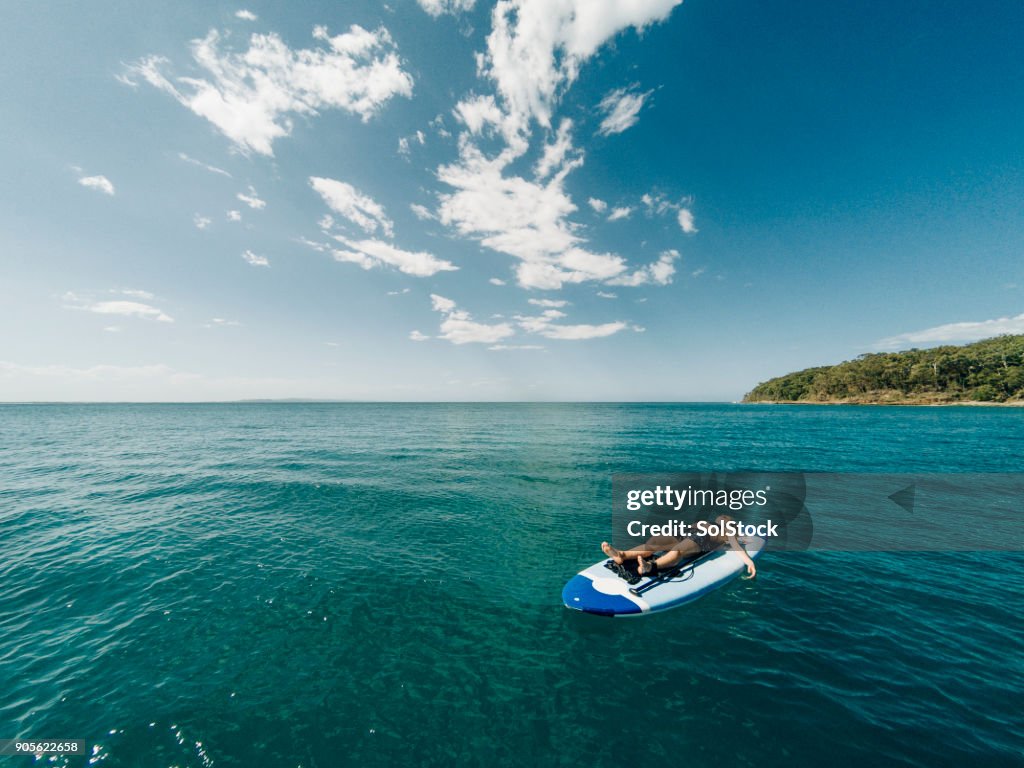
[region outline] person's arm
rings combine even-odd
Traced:
[[[729,544],[732,550],[737,551],[747,567],[748,578],[752,578],[756,576],[756,567],[753,561],[735,536],[729,538]]]

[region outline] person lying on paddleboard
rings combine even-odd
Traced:
[[[626,550],[618,550],[607,542],[602,542],[601,547],[605,554],[620,565],[629,560],[636,559],[638,573],[643,576],[653,576],[674,566],[682,560],[709,553],[726,544],[733,550],[737,552],[746,565],[748,578],[753,578],[756,574],[756,566],[735,536],[718,536],[694,534],[680,538],[659,536],[650,538],[642,547]],[[719,515],[714,521],[720,531],[723,527],[723,523],[733,520],[727,515]],[[660,551],[665,553],[654,559],[653,554]]]

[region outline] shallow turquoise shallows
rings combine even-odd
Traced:
[[[731,469],[905,472],[1024,471],[1024,409],[572,404],[528,405],[241,404],[0,406],[0,738],[82,738],[102,766],[715,766],[1017,765],[1024,748],[1024,554],[767,553],[754,581],[737,581],[689,606],[634,621],[606,620],[565,610],[559,597],[566,579],[601,556],[597,544],[609,534],[612,472]],[[86,765],[78,758],[48,764]]]

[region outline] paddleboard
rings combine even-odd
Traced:
[[[676,571],[649,577],[638,577],[634,574],[625,573],[609,559],[604,559],[585,569],[571,579],[563,589],[562,598],[566,607],[588,613],[606,616],[636,616],[671,609],[694,601],[725,584],[746,571],[746,566],[738,553],[728,548],[722,548],[683,565]],[[748,555],[756,561],[764,549],[765,540],[759,537],[740,538]]]

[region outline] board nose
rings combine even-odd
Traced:
[[[614,594],[596,589],[593,579],[583,575],[576,575],[565,586],[562,593],[563,604],[568,608],[598,615],[610,616],[641,613],[640,606],[620,594]]]

